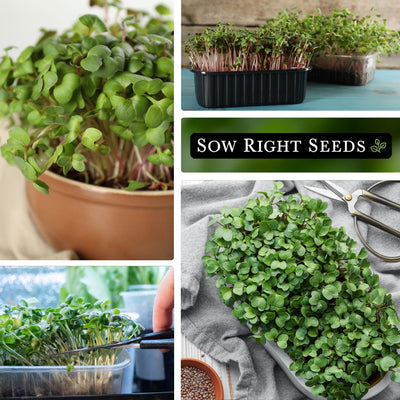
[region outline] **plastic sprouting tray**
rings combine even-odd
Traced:
[[[325,400],[325,398],[320,396],[317,397],[312,394],[311,388],[305,385],[306,380],[301,377],[296,375],[295,372],[290,370],[289,367],[292,361],[286,352],[278,346],[275,342],[271,341],[267,341],[264,346],[273,359],[275,360],[298,390],[310,399],[317,400]],[[371,387],[366,395],[361,400],[368,400],[373,397],[380,393],[387,388],[390,382],[390,375],[388,372],[377,384]]]
[[[312,81],[337,84],[351,85],[358,86],[365,85],[374,79],[378,53],[374,54],[361,56],[337,55],[318,55],[313,57],[311,61],[312,70],[309,75],[309,80]]]
[[[261,71],[240,71],[218,72],[207,72],[192,70],[194,74],[195,88],[196,98],[200,106],[209,108],[230,107],[235,107],[300,103],[304,100],[307,80],[307,74],[309,67],[304,69],[275,70]]]
[[[124,351],[120,356],[118,362],[114,365],[90,366],[77,366],[71,371],[67,371],[67,366],[26,366],[10,367],[6,366],[0,367],[0,398],[16,398],[33,396],[40,397],[50,396],[51,397],[59,396],[82,395],[102,395],[128,393],[131,391],[132,384],[129,380],[129,372],[132,362],[128,354]]]

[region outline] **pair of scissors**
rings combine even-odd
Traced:
[[[118,349],[129,348],[152,349],[174,349],[174,329],[169,329],[163,331],[147,333],[141,335],[132,339],[126,341],[109,343],[104,345],[95,346],[87,347],[46,355],[46,357],[56,357],[66,355],[74,354],[84,352],[93,351],[103,349]]]
[[[389,181],[381,181],[376,183],[367,189],[359,189],[352,193],[350,193],[345,189],[336,184],[331,181],[320,181],[327,189],[304,185],[306,189],[332,199],[341,201],[347,204],[348,210],[354,218],[354,224],[356,232],[364,246],[373,254],[385,261],[392,262],[400,261],[400,256],[391,257],[380,254],[369,245],[361,234],[358,224],[358,220],[362,221],[394,236],[400,238],[400,231],[397,230],[381,222],[357,209],[356,204],[361,197],[370,201],[387,206],[395,210],[400,211],[400,204],[394,202],[386,198],[371,192],[375,187]]]

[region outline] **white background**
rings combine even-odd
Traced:
[[[3,55],[3,50],[10,46],[15,46],[19,48],[9,53],[13,58],[29,45],[33,45],[40,36],[40,28],[45,28],[48,30],[56,30],[60,32],[70,27],[82,15],[87,13],[96,14],[103,18],[103,10],[98,7],[89,7],[89,0],[0,0],[0,56]],[[133,9],[153,12],[156,5],[163,4],[169,7],[173,13],[174,0],[123,0],[123,5]]]

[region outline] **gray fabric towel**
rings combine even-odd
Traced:
[[[201,183],[184,185],[182,191],[182,274],[181,278],[182,332],[200,349],[218,361],[229,364],[231,368],[239,373],[239,378],[236,383],[234,395],[236,400],[264,400],[303,399],[304,397],[291,383],[283,372],[262,346],[249,337],[249,330],[232,317],[231,310],[220,301],[214,278],[206,280],[201,258],[205,253],[204,245],[215,227],[208,228],[207,225],[212,215],[219,213],[221,206],[237,207],[244,205],[248,198],[260,196],[258,192],[273,188],[272,181],[209,181]],[[308,191],[303,185],[319,186],[315,181],[286,181],[283,189],[286,193],[293,190],[329,202],[327,212],[335,226],[344,226],[349,235],[359,242],[351,217],[345,205]],[[388,263],[370,255],[369,260],[374,271],[380,274],[380,284],[384,286],[392,293],[397,309],[400,309],[400,263]],[[381,246],[393,255],[399,255],[392,249],[397,249],[400,255],[398,238],[387,240],[382,244],[382,236],[376,229],[360,224],[363,235]],[[395,400],[400,398],[400,386],[391,381],[390,386],[375,399]],[[360,201],[360,208],[369,214],[374,206],[374,215],[381,219],[388,213],[387,209]],[[351,192],[357,189],[369,187],[373,182],[345,181],[336,182]],[[394,222],[392,217],[392,226],[400,228],[399,218]],[[386,191],[394,191],[394,185],[387,185]]]

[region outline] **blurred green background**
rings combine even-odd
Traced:
[[[182,172],[270,172],[274,171],[281,172],[400,172],[400,118],[182,118]],[[270,159],[192,159],[190,155],[190,134],[195,133],[236,133],[244,133],[376,133],[390,133],[392,137],[392,157],[388,159]]]

